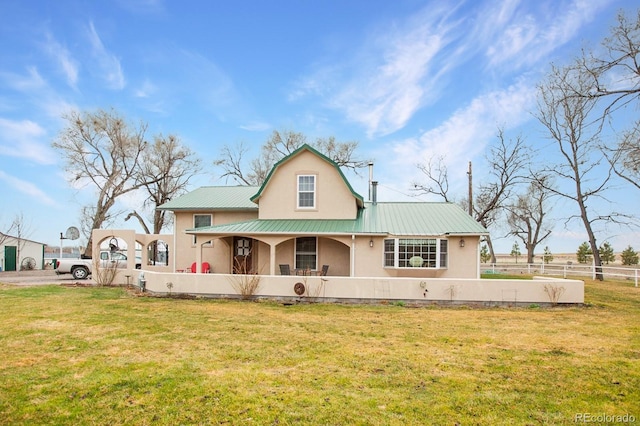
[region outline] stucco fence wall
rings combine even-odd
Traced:
[[[583,281],[543,277],[537,277],[531,280],[475,279],[365,278],[341,277],[316,277],[259,275],[259,288],[253,295],[262,298],[325,301],[345,301],[356,302],[395,301],[441,303],[460,303],[496,305],[565,304],[584,304],[584,285]],[[236,298],[240,296],[238,285],[252,276],[216,274],[166,273],[143,270],[145,290],[150,293],[163,294],[184,294],[208,297]],[[302,296],[295,294],[294,286],[297,282],[304,284],[306,291]],[[131,283],[137,286],[140,282],[140,271],[135,271]],[[555,301],[551,294],[555,291],[561,293]]]

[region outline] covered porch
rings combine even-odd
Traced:
[[[312,276],[323,275],[342,276],[355,276],[355,261],[359,243],[358,238],[354,235],[309,235],[219,234],[196,233],[195,238],[196,244],[195,257],[196,273],[204,272],[209,265],[211,273],[234,274],[292,275],[307,275]]]

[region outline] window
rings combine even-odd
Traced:
[[[315,175],[298,175],[298,203],[297,208],[315,208]]]
[[[427,238],[429,239],[385,239],[384,244],[384,266],[398,268],[446,268],[448,256],[448,241],[445,239]]]
[[[295,267],[297,269],[304,269],[317,270],[317,241],[316,237],[303,237],[299,238],[296,238]]]
[[[448,240],[444,239],[440,240],[440,267],[445,269],[448,265]]]
[[[194,214],[193,218],[194,218],[193,224],[194,223],[193,227],[196,228],[207,227],[212,225],[212,215],[210,214]],[[194,246],[196,243],[197,237],[195,234],[193,237],[193,242]]]

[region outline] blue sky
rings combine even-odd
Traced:
[[[536,84],[553,63],[564,64],[586,44],[595,46],[607,35],[618,10],[634,11],[638,4],[632,0],[444,1],[212,1],[127,0],[99,1],[5,1],[0,2],[0,225],[4,228],[21,212],[31,227],[30,239],[58,245],[60,232],[77,225],[80,207],[92,198],[90,188],[71,188],[65,179],[60,156],[51,148],[51,142],[65,125],[62,115],[69,110],[115,109],[130,119],[149,123],[148,135],[175,133],[202,158],[206,173],[194,180],[194,186],[225,184],[212,164],[223,145],[243,142],[256,153],[274,129],[301,131],[311,138],[333,136],[342,141],[359,140],[359,156],[374,160],[374,178],[380,182],[379,200],[413,200],[410,184],[421,176],[415,164],[444,154],[452,183],[452,193],[465,196],[467,161],[474,161],[474,182],[482,181],[485,151],[501,125],[509,138],[520,134],[539,149],[549,145],[534,117]],[[573,252],[586,237],[580,225],[556,221],[553,239],[548,242],[552,252]],[[618,251],[630,244],[640,250],[639,234],[615,228],[599,229],[598,241],[610,240]],[[604,208],[638,212],[638,193],[621,185]],[[366,197],[368,173],[364,170],[361,176],[348,175],[355,189]],[[553,209],[554,216],[565,216],[576,208],[560,201]],[[496,240],[498,251],[510,252],[514,237]],[[129,196],[118,208],[139,208],[143,200]],[[116,227],[131,228],[131,223],[115,222]]]

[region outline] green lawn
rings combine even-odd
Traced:
[[[285,306],[279,303],[167,299],[138,297],[116,288],[16,287],[0,286],[0,424],[97,424],[101,425],[210,424],[324,424],[401,425],[408,424],[477,425],[574,424],[575,415],[631,415],[640,423],[640,290],[628,282],[587,282],[585,308],[411,308],[389,305],[366,306],[320,304]]]

